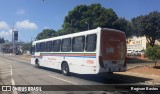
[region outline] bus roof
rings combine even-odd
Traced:
[[[41,42],[43,42],[51,40],[55,40],[63,38],[67,38],[72,37],[80,36],[88,34],[93,34],[101,31],[102,29],[102,31],[105,30],[113,31],[122,32],[122,31],[114,29],[107,28],[103,28],[97,27],[99,28],[94,29],[81,32],[74,33],[60,36],[50,38],[39,40],[33,42],[33,44]]]

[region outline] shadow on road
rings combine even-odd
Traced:
[[[79,74],[71,73],[70,76],[77,78],[86,80],[91,81],[92,81],[104,84],[132,84],[145,83],[145,81],[148,81],[153,79],[138,77],[134,76],[130,76],[121,74],[109,74],[105,75],[105,78],[104,75],[100,74],[96,75],[97,74]],[[40,67],[40,69],[43,69],[48,71],[57,73],[62,74],[60,70],[52,69],[50,68]]]
[[[152,63],[152,61],[148,59],[145,58],[143,59],[138,56],[129,56],[125,59],[127,59],[127,63],[132,63],[130,64],[135,63]]]
[[[104,78],[104,75],[85,75],[73,74],[72,76],[83,79],[91,81],[93,81],[105,84],[133,84],[137,83],[135,84],[140,83],[144,83],[146,81],[153,80],[151,79],[145,78],[133,76],[129,76],[120,74],[112,74],[106,75]]]

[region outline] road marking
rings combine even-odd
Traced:
[[[7,72],[7,73],[12,71],[10,70],[1,70],[0,72],[3,73]]]
[[[0,73],[10,73],[10,71],[1,71]]]
[[[12,85],[15,85],[15,82],[12,78],[11,81]],[[12,90],[13,94],[18,94],[18,92],[17,91],[13,91]]]
[[[12,66],[10,62],[11,74],[12,77]]]
[[[4,73],[6,74],[1,74],[1,76],[8,76],[9,75],[10,77],[10,73],[8,74]]]
[[[15,81],[12,79],[11,78],[12,85],[15,85]]]
[[[48,76],[62,81],[73,84],[78,85],[78,83],[77,83],[70,81],[59,78],[51,75],[48,75]]]
[[[14,85],[15,85],[15,82],[13,78],[12,79],[13,72],[11,63],[10,63],[11,75],[11,84]],[[13,94],[18,94],[18,92],[17,91],[13,91],[12,90]]]

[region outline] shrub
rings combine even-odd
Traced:
[[[148,47],[146,51],[146,54],[148,58],[154,60],[155,64],[155,67],[158,59],[159,61],[160,57],[160,46],[154,46],[152,47]]]

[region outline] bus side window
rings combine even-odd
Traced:
[[[60,48],[61,40],[54,40],[52,46],[53,46],[52,49],[53,52],[60,52]]]
[[[31,49],[31,55],[34,55],[35,53],[35,45],[33,45]]]
[[[47,41],[46,44],[46,50],[45,48],[46,52],[48,52],[52,51],[52,41]]]
[[[65,38],[67,39],[62,39],[62,44],[61,47],[62,45],[61,50],[63,52],[67,52],[71,51],[71,38]]]
[[[42,43],[39,43],[39,50],[41,53],[42,49]]]
[[[90,34],[92,35],[87,35],[86,40],[86,46],[85,50],[88,51],[95,51],[96,49],[96,45],[97,35],[95,34]]]
[[[72,40],[72,51],[75,52],[83,52],[84,51],[84,47],[85,37],[84,36],[80,36],[78,37],[74,37]]]
[[[40,50],[40,43],[37,43],[36,46],[36,52],[39,52]]]
[[[46,47],[45,44],[47,43],[43,42],[41,43],[40,44],[40,51],[42,52],[46,51]]]

